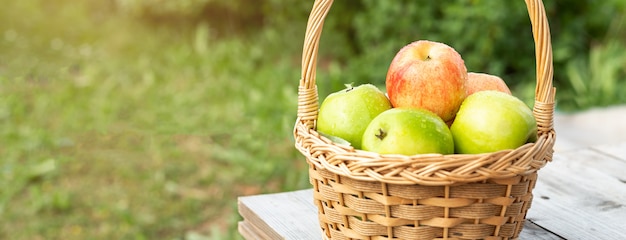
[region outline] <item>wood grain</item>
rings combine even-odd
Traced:
[[[241,235],[246,239],[271,239],[265,232],[259,229],[252,223],[247,220],[245,220],[238,223],[238,230]]]
[[[318,226],[317,209],[313,203],[313,191],[310,189],[290,192],[241,197],[239,199],[239,211],[244,219],[244,227],[248,227],[248,229],[255,229],[268,237],[260,239],[321,239],[321,232]]]
[[[521,233],[519,239],[522,240],[527,240],[525,239],[532,240],[561,240],[565,239],[537,225],[531,221],[527,220]]]
[[[626,184],[622,179],[626,173],[626,162],[614,157],[615,153],[623,152],[620,145],[612,145],[616,147],[605,146],[601,148],[587,149],[556,154],[553,162],[539,171],[539,179],[534,190],[535,199],[527,217],[537,224],[555,233],[568,239],[626,239],[626,188]]]
[[[623,161],[626,162],[626,141],[622,142],[614,143],[610,144],[606,144],[592,147],[592,149],[615,158]],[[622,175],[626,175],[625,171],[621,171]]]

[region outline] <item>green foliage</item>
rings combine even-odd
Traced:
[[[520,4],[506,4],[501,1],[487,1],[478,3],[478,1],[431,1],[426,4],[417,4],[413,1],[369,1],[365,0],[363,6],[355,15],[351,31],[354,35],[351,45],[355,45],[355,53],[360,57],[352,59],[348,56],[344,57],[351,81],[383,83],[385,78],[386,70],[396,52],[405,45],[416,40],[425,39],[447,43],[461,53],[470,71],[489,72],[504,75],[507,66],[503,65],[501,61],[509,55],[515,55],[508,46],[512,45],[522,49],[532,47],[532,40],[529,33],[525,33],[528,39],[524,39],[524,33],[514,38],[507,37],[505,29],[511,29],[518,21],[503,21],[507,17],[516,20],[515,16],[522,16],[524,8],[519,8]],[[488,9],[503,9],[493,14]],[[499,46],[496,42],[503,42]],[[502,26],[504,22],[508,25]],[[336,17],[332,15],[328,18]]]
[[[325,24],[320,50],[320,72],[329,79],[318,81],[322,93],[331,92],[342,87],[344,83],[372,83],[379,86],[383,85],[388,65],[394,55],[402,46],[419,39],[425,39],[447,43],[459,51],[464,59],[469,71],[490,73],[501,76],[512,89],[523,92],[535,76],[534,45],[527,11],[524,1],[451,0],[447,1],[409,0],[379,1],[373,0],[335,1]],[[307,1],[260,0],[253,3],[248,0],[229,1],[223,0],[189,0],[174,4],[156,4],[159,0],[116,0],[122,8],[140,9],[146,16],[156,16],[165,11],[178,16],[206,21],[218,32],[235,32],[257,24],[288,38],[289,50],[296,49],[302,41],[291,37],[300,34],[312,3]],[[576,59],[588,59],[592,46],[612,39],[617,41],[626,38],[624,27],[626,4],[619,0],[596,1],[592,0],[545,1],[552,33],[555,73],[555,86],[566,91],[570,87],[566,68]],[[216,11],[228,14],[228,16],[213,13]]]
[[[522,1],[471,1],[465,0],[447,1],[386,1],[364,0],[356,4],[346,1],[335,2],[336,9],[332,9],[329,19],[331,29],[324,34],[340,34],[349,39],[348,46],[353,46],[354,51],[338,58],[344,65],[350,82],[371,82],[380,83],[384,78],[388,64],[397,50],[412,41],[426,39],[447,43],[459,51],[464,58],[469,71],[486,72],[502,76],[508,84],[515,88],[521,83],[534,78],[534,48],[526,6]],[[551,23],[555,56],[555,69],[561,69],[573,58],[586,57],[591,43],[603,40],[611,26],[611,20],[623,17],[625,9],[621,1],[604,1],[600,3],[593,1],[552,1],[547,3],[548,17]],[[342,18],[334,21],[341,22],[344,15],[352,16],[353,25],[339,24],[332,24],[333,18]],[[566,76],[563,71],[555,71],[556,86],[561,86]],[[350,9],[341,5],[351,5]]]
[[[170,15],[182,15],[190,17],[191,16],[200,14],[201,11],[207,4],[217,2],[213,0],[180,0],[176,1],[158,0],[113,0],[115,4],[120,10],[134,14]],[[222,1],[220,2],[224,7],[233,8],[240,2],[236,1]]]
[[[180,0],[173,1],[166,0],[113,0],[111,4],[113,8],[131,16],[153,23],[173,26],[178,28],[185,27],[201,22],[208,22],[217,36],[227,36],[240,35],[257,30],[265,25],[272,25],[279,29],[283,29],[295,23],[294,18],[304,22],[307,12],[310,8],[310,3],[306,1],[292,1],[288,2],[280,0]]]
[[[447,43],[462,54],[469,71],[490,73],[503,77],[507,84],[528,102],[533,98],[535,71],[534,45],[527,11],[523,1],[491,1],[469,0],[443,1],[388,1],[362,0],[358,1],[336,1],[325,25],[321,48],[332,48],[331,54],[322,53],[327,61],[336,62],[328,72],[334,73],[326,87],[337,89],[341,86],[334,82],[372,83],[383,86],[388,65],[394,55],[402,46],[421,38]],[[595,104],[617,104],[625,101],[617,97],[601,100],[609,96],[621,96],[625,94],[618,86],[604,90],[614,92],[600,97],[592,92],[572,98],[572,81],[576,81],[572,70],[602,72],[608,69],[589,70],[578,68],[593,57],[594,51],[610,41],[623,42],[626,37],[625,30],[626,5],[623,1],[615,0],[598,2],[591,0],[579,1],[545,1],[546,8],[551,27],[554,61],[554,83],[558,90],[557,99],[564,110],[589,108]],[[622,82],[623,76],[619,74],[606,74],[602,82]],[[616,51],[614,59],[624,58],[624,51],[614,47],[607,47]],[[582,78],[587,85],[599,82]],[[619,65],[620,60],[610,60],[617,63],[609,65]],[[577,94],[584,94],[579,89]]]
[[[613,42],[609,42],[604,45],[600,45],[592,47],[588,59],[577,58],[567,64],[565,71],[566,71],[569,86],[561,94],[560,109],[572,111],[572,110],[608,106],[626,102],[626,95],[622,88],[626,83],[626,47],[621,43]]]
[[[162,27],[135,21],[135,16],[113,11],[103,13],[85,2],[47,5],[45,1],[30,0],[6,3],[0,11],[0,108],[0,218],[0,239],[166,239],[197,238],[201,235],[211,239],[238,239],[236,232],[236,196],[307,188],[306,165],[293,148],[292,130],[295,119],[298,70],[291,60],[264,48],[281,49],[283,36],[275,31],[259,32],[254,39],[242,38],[217,39],[205,23],[178,28]],[[29,14],[31,18],[16,18],[20,14]]]

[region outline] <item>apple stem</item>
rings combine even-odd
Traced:
[[[346,88],[346,92],[348,92],[354,89],[353,84],[351,83],[349,84],[344,84]]]
[[[381,140],[382,140],[387,136],[386,132],[385,132],[381,129],[379,129],[379,134],[375,135],[375,136]]]

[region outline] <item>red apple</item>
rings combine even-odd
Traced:
[[[497,76],[484,73],[479,73],[469,72],[467,81],[466,85],[467,89],[467,94],[468,96],[476,92],[488,90],[493,90],[502,92],[511,95],[511,91],[503,80],[503,79]]]
[[[390,65],[386,78],[386,86],[388,95],[393,107],[414,108],[426,109],[434,113],[446,121],[452,121],[455,115],[466,96],[467,69],[461,56],[455,49],[443,43],[424,40],[420,40],[403,47],[396,55]]]

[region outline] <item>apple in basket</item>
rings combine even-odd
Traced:
[[[503,92],[508,94],[512,94],[510,90],[506,84],[503,79],[497,76],[485,73],[481,73],[469,72],[467,81],[466,85],[467,89],[467,94],[468,96],[476,92],[488,90],[494,90]]]
[[[459,53],[451,47],[443,43],[424,40],[419,40],[404,46],[396,55],[390,64],[386,78],[386,86],[388,95],[393,107],[408,108],[423,108],[436,114],[446,122],[452,120],[466,96],[467,69]]]
[[[477,92],[467,97],[461,106],[453,123],[450,129],[454,140],[455,152],[463,154],[472,154],[492,152],[508,149],[515,149],[530,141],[535,141],[537,136],[537,128],[536,121],[531,110],[524,102],[513,96],[499,91],[489,90]]]
[[[364,131],[372,120],[381,113],[391,108],[391,105],[388,99],[382,91],[372,84],[365,84],[355,87],[347,85],[347,88],[330,94],[323,100],[319,110],[317,122],[317,131],[334,141],[341,143],[342,138],[357,149],[361,148],[361,142]]]
[[[454,143],[451,132],[445,122],[438,116],[428,110],[407,108],[393,108],[382,113],[372,120],[363,135],[363,150],[385,154],[399,154],[410,155],[431,153],[450,154],[454,153]]]

